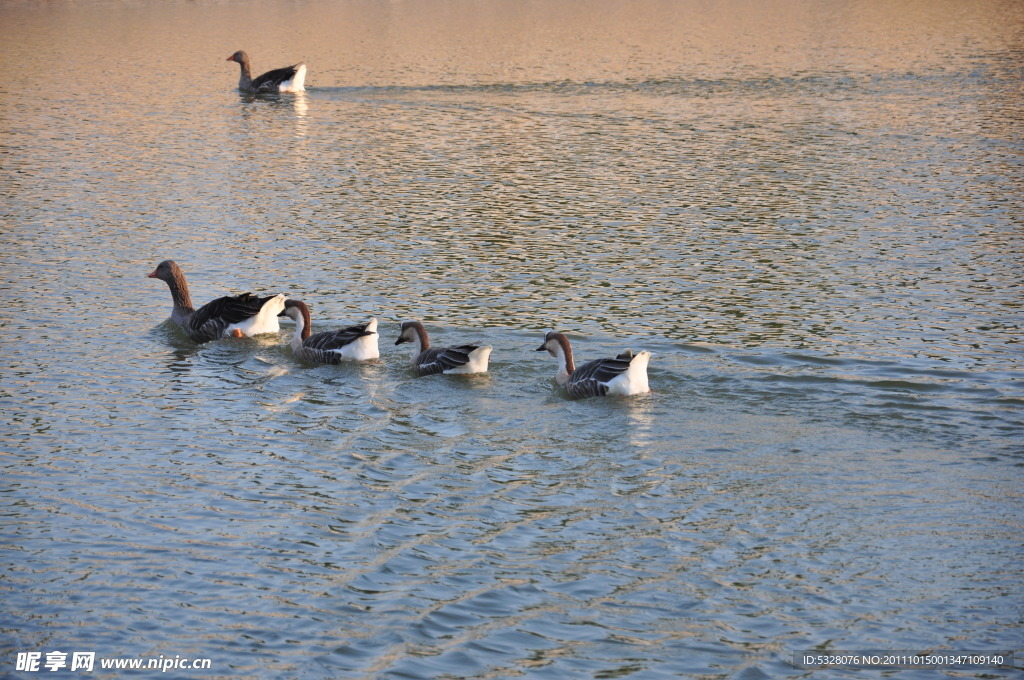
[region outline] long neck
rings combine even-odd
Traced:
[[[239,89],[252,89],[252,78],[250,64],[247,57],[239,62],[240,66],[240,72]]]
[[[174,312],[178,314],[182,313],[191,314],[194,310],[190,296],[188,285],[184,275],[179,272],[175,272],[167,282],[169,288],[171,292],[174,306]]]
[[[430,342],[428,334],[424,326],[420,323],[416,321],[412,326],[417,336],[419,344],[419,348],[418,352],[422,352],[430,348]]]
[[[303,347],[304,340],[309,336],[309,327],[305,322],[304,315],[300,314],[293,316],[296,326],[294,335],[291,341],[291,343],[293,350],[297,351]]]
[[[306,340],[311,336],[311,316],[308,307],[304,304],[300,306],[301,317],[297,322],[296,336],[300,336],[302,342]]]
[[[558,341],[559,351],[556,356],[560,364],[559,370],[556,374],[556,380],[561,384],[566,382],[575,369],[572,351],[567,339],[559,336]]]
[[[286,314],[296,323],[295,332],[291,344],[294,350],[299,350],[303,345],[305,340],[311,336],[311,316],[308,307],[303,303],[299,301],[289,301],[286,305]]]

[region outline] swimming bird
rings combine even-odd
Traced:
[[[558,384],[565,387],[571,396],[578,398],[611,395],[631,395],[649,392],[647,368],[651,353],[645,350],[635,354],[630,350],[623,351],[615,358],[599,359],[588,362],[576,368],[574,364],[572,350],[568,339],[564,334],[552,331],[546,334],[544,342],[536,351],[546,351],[560,361],[556,377]]]
[[[430,375],[439,373],[458,374],[482,373],[487,371],[489,358],[492,350],[491,346],[464,345],[439,348],[431,348],[429,337],[422,323],[418,321],[407,321],[402,323],[400,335],[396,341],[396,345],[406,342],[418,342],[418,348],[413,355],[412,364],[419,375]]]
[[[283,293],[275,296],[260,297],[247,292],[241,295],[220,297],[197,309],[193,308],[185,275],[179,266],[172,260],[164,260],[147,277],[160,279],[166,282],[171,292],[173,303],[171,319],[183,329],[194,342],[201,343],[224,337],[239,337],[279,332],[278,314],[284,309],[286,297]]]
[[[295,334],[291,342],[291,346],[296,356],[303,360],[316,363],[338,364],[344,361],[361,361],[379,358],[377,319],[373,318],[367,323],[337,330],[311,334],[311,318],[308,306],[303,301],[288,299],[281,314],[292,319],[296,324]]]
[[[227,58],[226,61],[234,61],[240,64],[241,71],[238,89],[242,91],[255,94],[270,93],[292,93],[304,91],[304,80],[306,73],[306,65],[301,63],[269,71],[256,78],[252,78],[249,58],[245,51],[239,50]]]

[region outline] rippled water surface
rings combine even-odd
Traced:
[[[1016,652],[1016,669],[892,669],[890,677],[1010,677],[1021,672],[1024,438],[1022,370],[1024,9],[1019,2],[605,1],[94,2],[4,2],[0,131],[0,436],[3,440],[0,675],[39,676],[16,671],[18,653],[96,652],[96,670],[63,676],[120,677],[98,658],[211,659],[209,670],[176,670],[177,677],[468,678],[852,677],[851,670],[807,670],[793,655],[867,650]],[[382,359],[367,364],[320,368],[295,361],[287,344],[291,333],[195,346],[170,322],[167,286],[144,276],[166,257],[183,265],[197,303],[244,290],[288,294],[310,303],[315,331],[379,317]],[[550,327],[569,332],[580,360],[649,348],[651,395],[572,402],[553,383],[554,361],[533,350]],[[489,375],[413,378],[394,339],[405,318],[423,319],[438,343],[484,342],[494,347]],[[244,47],[258,72],[304,59],[310,65],[305,94],[254,98],[236,92],[237,67],[223,58]]]

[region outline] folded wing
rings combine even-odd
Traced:
[[[322,332],[311,336],[303,342],[304,346],[312,349],[327,350],[338,350],[355,341],[361,337],[373,335],[374,331],[368,329],[368,324],[355,325],[332,331]]]
[[[275,69],[263,74],[254,79],[252,83],[253,90],[258,93],[274,93],[279,92],[282,84],[294,80],[299,71],[301,64]]]
[[[431,348],[426,350],[417,357],[416,366],[419,372],[424,375],[430,375],[458,369],[467,365],[471,359],[470,354],[479,348],[474,345],[462,345],[458,346],[439,348]]]
[[[259,297],[250,293],[246,293],[236,296],[227,296],[216,299],[196,310],[189,319],[187,332],[196,342],[204,342],[223,337],[225,331],[230,325],[240,323],[258,314],[265,304],[275,299],[276,296]]]
[[[620,354],[616,359],[602,359],[591,361],[579,367],[572,373],[566,387],[571,396],[580,397],[605,396],[609,389],[609,383],[617,377],[625,373],[629,370],[632,357],[632,352]]]

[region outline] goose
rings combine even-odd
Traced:
[[[172,260],[164,260],[147,277],[160,279],[166,282],[171,292],[173,303],[171,319],[183,329],[194,342],[201,343],[224,337],[240,337],[279,332],[278,314],[284,309],[286,298],[284,294],[262,297],[247,293],[236,296],[227,296],[216,299],[198,309],[193,308],[185,275],[179,266]]]
[[[611,395],[631,395],[649,392],[647,368],[651,353],[645,350],[635,354],[630,349],[620,353],[617,357],[590,361],[577,368],[574,364],[572,350],[568,339],[564,334],[552,331],[547,333],[543,343],[536,351],[546,351],[559,361],[559,367],[555,377],[559,385],[564,386],[572,397],[578,398]]]
[[[303,301],[288,299],[281,314],[290,317],[296,324],[295,334],[291,342],[291,346],[296,356],[303,360],[315,363],[337,364],[343,361],[361,361],[379,358],[377,319],[373,318],[367,323],[332,331],[321,332],[311,336],[311,318],[308,306]]]
[[[464,345],[440,348],[431,348],[428,334],[423,324],[418,321],[407,321],[402,323],[400,335],[396,341],[396,345],[406,342],[418,342],[418,349],[413,353],[412,364],[419,375],[430,375],[439,373],[452,374],[463,374],[482,373],[487,371],[489,357],[492,350],[491,346]]]
[[[239,63],[241,72],[238,89],[242,91],[255,94],[270,93],[295,93],[304,91],[304,80],[306,73],[306,65],[301,63],[268,71],[256,78],[252,78],[249,58],[245,51],[239,50],[225,60]]]

